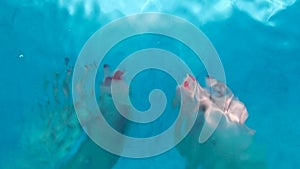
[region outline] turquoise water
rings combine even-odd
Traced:
[[[246,124],[256,131],[255,142],[263,153],[268,168],[300,168],[299,142],[300,134],[298,125],[300,92],[299,86],[300,80],[300,47],[300,3],[296,1],[258,1],[252,2],[242,1],[169,1],[133,1],[129,2],[119,1],[114,4],[107,0],[71,1],[31,1],[27,0],[17,1],[0,0],[0,47],[1,62],[0,101],[1,111],[0,168],[59,168],[65,165],[71,168],[93,168],[104,163],[108,159],[115,159],[114,168],[152,168],[181,169],[185,168],[187,162],[175,148],[159,156],[143,159],[136,159],[120,158],[98,151],[92,143],[87,142],[87,138],[79,125],[73,110],[71,93],[64,94],[71,86],[69,71],[75,63],[80,51],[84,44],[93,33],[104,25],[115,19],[127,15],[142,12],[153,11],[169,13],[184,18],[202,30],[212,42],[218,52],[226,73],[227,83],[238,98],[246,104],[249,114]],[[169,86],[175,86],[165,75],[154,72],[151,77],[154,82],[145,80],[145,75],[138,76],[133,84],[140,93],[147,93],[151,87],[165,89],[168,99],[172,99],[172,91]],[[146,137],[155,134],[165,129],[171,122],[174,117],[166,115],[151,126],[139,126],[139,131],[130,130],[129,134]],[[184,59],[195,72],[197,78],[202,84],[206,72],[201,62],[190,59],[191,54],[174,44],[165,46],[161,47],[166,47],[182,53],[186,55]],[[121,56],[116,50],[115,58],[106,60],[115,67]],[[142,109],[150,105],[146,102],[135,101],[136,106]],[[125,53],[133,49],[120,45],[118,50]],[[144,45],[138,47],[146,47],[150,38],[145,36]],[[155,39],[164,42],[164,37],[151,37]],[[167,80],[162,84],[156,81]],[[215,159],[216,164],[222,159]],[[173,111],[167,107],[166,111]],[[85,145],[86,149],[82,150]]]

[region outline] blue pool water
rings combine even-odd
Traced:
[[[228,86],[232,89],[236,96],[246,104],[249,114],[249,118],[246,123],[249,127],[255,130],[255,141],[265,155],[265,160],[268,168],[276,169],[287,168],[300,168],[300,127],[298,122],[300,110],[300,2],[295,0],[283,1],[279,0],[257,1],[236,0],[206,1],[188,0],[183,2],[179,0],[118,1],[113,3],[108,0],[88,0],[84,1],[76,0],[47,0],[43,1],[33,0],[0,0],[0,55],[1,61],[0,72],[0,103],[1,109],[0,128],[1,132],[0,141],[0,168],[59,168],[79,155],[80,165],[84,164],[90,167],[82,167],[73,165],[79,168],[95,168],[90,163],[94,160],[93,151],[87,155],[80,156],[80,147],[88,140],[75,119],[71,130],[66,129],[60,114],[64,112],[72,112],[72,104],[71,95],[67,98],[62,94],[64,89],[63,83],[68,76],[68,71],[75,63],[81,49],[90,36],[101,27],[113,20],[131,14],[154,11],[167,13],[181,17],[192,23],[204,32],[214,45],[224,66]],[[144,169],[152,168],[181,169],[185,168],[187,162],[180,154],[177,149],[173,149],[159,156],[143,159],[118,158],[113,168]],[[146,93],[150,91],[151,87],[165,89],[168,99],[172,99],[172,91],[168,86],[175,86],[173,81],[156,72],[152,76],[154,82],[167,80],[163,83],[151,83],[146,76],[148,71],[136,78],[132,85],[137,88],[138,93]],[[151,125],[140,127],[141,131],[130,130],[129,134],[145,137],[159,133],[169,125],[174,117],[169,118],[167,115]],[[195,72],[197,78],[202,84],[206,71],[200,61],[191,61],[185,47],[180,48],[174,47],[175,52],[187,54],[183,58]],[[106,59],[115,67],[123,55],[134,49],[120,44],[112,59]],[[136,107],[142,109],[150,105],[146,102],[135,101]],[[151,37],[144,37],[144,44],[138,47],[143,48],[148,47],[147,43]],[[152,37],[157,39],[164,43],[164,37]],[[172,50],[172,45],[161,46]],[[68,147],[65,151],[62,147]],[[53,137],[58,138],[53,141]],[[73,118],[77,117],[71,114]]]

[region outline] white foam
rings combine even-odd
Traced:
[[[246,0],[221,0],[201,1],[201,2],[194,0],[185,1],[173,0],[133,0],[129,1],[125,0],[119,0],[113,3],[109,0],[58,0],[59,7],[66,8],[71,16],[75,14],[78,9],[83,7],[85,14],[87,17],[91,15],[93,10],[98,8],[103,13],[108,15],[111,13],[118,12],[124,15],[128,15],[136,13],[153,11],[158,12],[163,12],[175,14],[178,14],[179,11],[184,11],[183,15],[186,18],[197,18],[198,22],[202,23],[202,24],[213,21],[217,21],[226,19],[232,16],[232,13],[234,9],[242,11],[246,13],[252,18],[257,21],[261,22],[268,25],[272,25],[271,18],[279,12],[294,4],[297,0],[256,0],[252,1]],[[110,19],[114,19],[113,15]],[[95,7],[96,3],[99,5]]]
[[[240,10],[245,12],[254,19],[258,21],[272,25],[272,21],[271,23],[270,20],[274,15],[292,5],[297,1],[295,0],[267,0],[269,1],[261,0],[248,1],[246,0],[238,0],[240,1],[236,1],[235,6]]]

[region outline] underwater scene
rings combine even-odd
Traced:
[[[0,0],[0,104],[1,108],[0,129],[0,169],[213,169],[300,169],[300,113],[300,1],[294,0],[117,0]]]

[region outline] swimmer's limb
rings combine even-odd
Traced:
[[[199,136],[199,140],[198,140],[201,144],[205,142],[210,138],[217,128],[223,116],[221,112],[214,110],[210,110],[211,108],[204,113],[205,120],[201,131]]]

